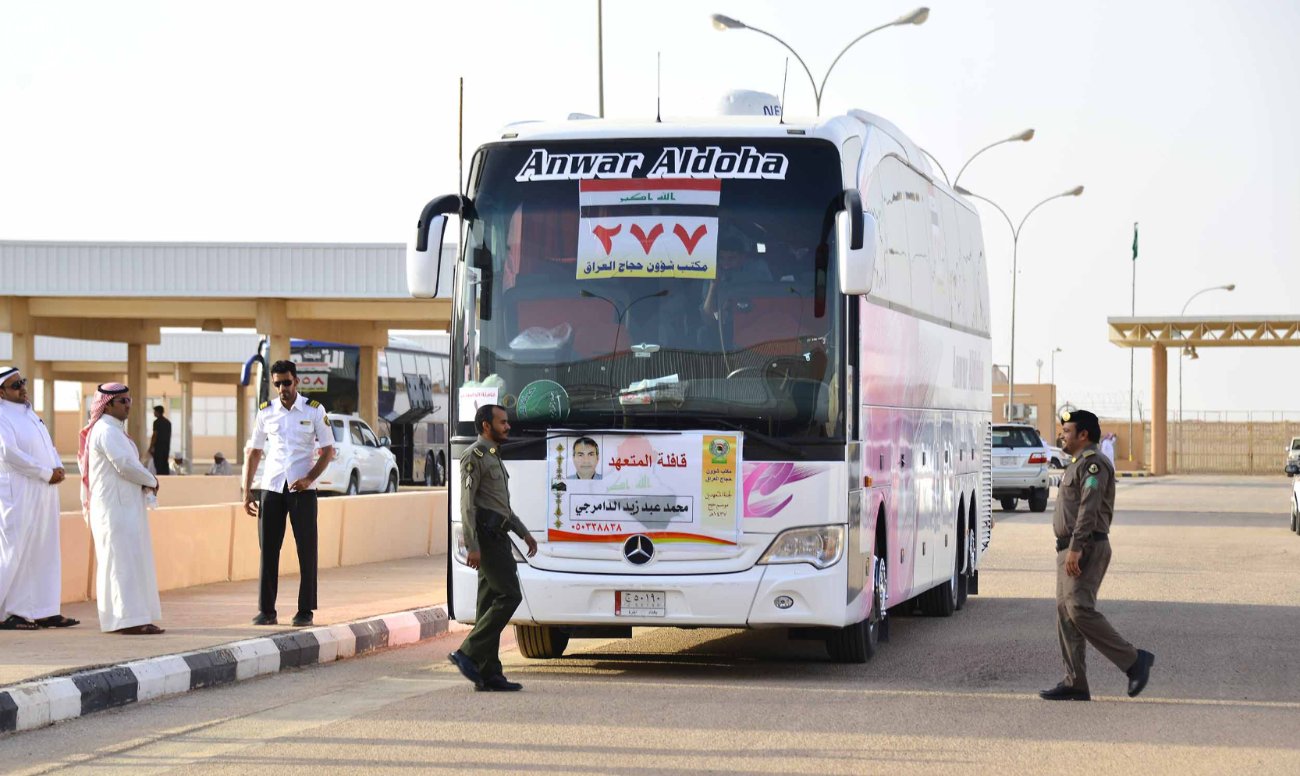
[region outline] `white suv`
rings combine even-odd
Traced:
[[[394,492],[398,489],[399,473],[395,455],[388,447],[389,441],[386,437],[378,438],[364,421],[355,416],[330,413],[325,417],[334,437],[334,457],[316,483],[318,491],[353,495],[366,492]],[[253,482],[260,482],[263,460]],[[319,449],[313,453],[313,462],[319,458]]]
[[[1026,499],[1032,512],[1044,512],[1047,506],[1051,483],[1050,463],[1051,454],[1035,427],[1025,424],[997,424],[992,430],[992,497],[1000,501],[1003,511],[1015,511],[1018,499]]]

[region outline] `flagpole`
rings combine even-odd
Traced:
[[[1130,412],[1128,436],[1128,459],[1131,464],[1133,460],[1134,416],[1134,375],[1135,349],[1130,348]],[[1131,317],[1136,317],[1135,309],[1136,291],[1136,262],[1138,247],[1138,222],[1134,222],[1133,256],[1131,261],[1132,267]]]

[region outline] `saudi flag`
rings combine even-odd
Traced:
[[[1132,247],[1132,260],[1136,261],[1138,254],[1138,225],[1136,221],[1134,224],[1134,231]]]

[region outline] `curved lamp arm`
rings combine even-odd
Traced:
[[[992,143],[980,149],[971,156],[962,166],[953,182],[954,184],[958,183],[963,172],[976,158],[986,151],[999,145],[1015,141],[1027,142],[1033,139],[1035,132],[1032,128],[1015,135]]]
[[[1084,190],[1084,186],[1078,186],[1068,191],[1048,197],[1032,207],[1026,214],[1014,231],[1017,238],[1024,224],[1032,213],[1045,204],[1055,199],[1070,196],[1081,196]]]

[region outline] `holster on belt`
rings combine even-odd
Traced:
[[[480,508],[476,508],[475,514],[478,527],[482,531],[504,533],[508,517],[494,511]]]
[[[1068,548],[1072,537],[1067,536],[1063,538],[1059,537],[1056,538],[1056,551],[1059,552]],[[1097,542],[1102,541],[1108,541],[1108,535],[1104,532],[1093,532],[1090,536],[1091,541]]]

